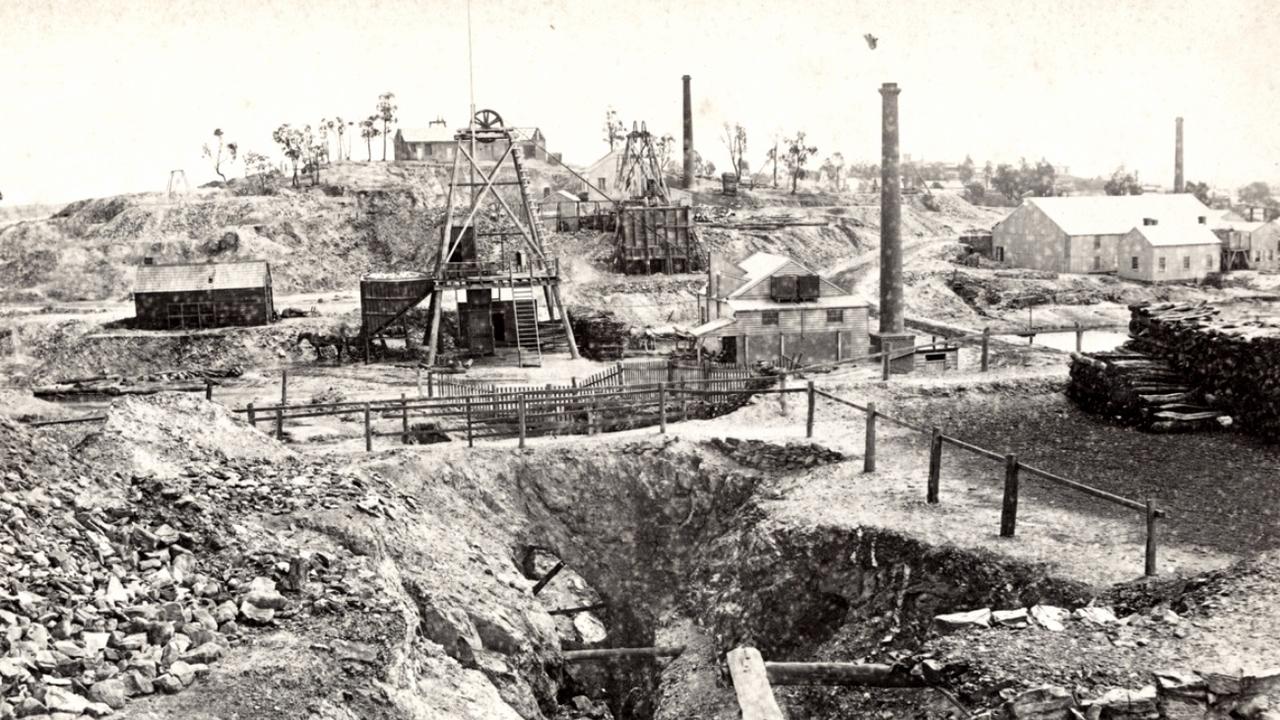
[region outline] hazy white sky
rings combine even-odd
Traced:
[[[770,134],[804,129],[823,157],[838,149],[849,159],[878,160],[880,83],[901,84],[902,152],[931,159],[1018,160],[1045,157],[1077,174],[1106,174],[1123,163],[1147,180],[1171,184],[1174,116],[1185,116],[1187,177],[1232,187],[1256,179],[1280,182],[1280,4],[1273,0],[1085,0],[966,2],[827,0],[472,0],[477,105],[498,109],[511,124],[542,126],[552,149],[578,164],[603,155],[602,117],[610,104],[628,121],[646,119],[651,130],[680,136],[680,76],[693,75],[696,147],[720,166],[728,164],[719,137],[724,120],[740,120],[750,131],[748,159],[759,169]],[[372,113],[379,91],[395,91],[403,125],[421,125],[440,114],[452,125],[465,124],[468,104],[466,0],[0,0],[0,190],[7,205],[165,188],[169,170],[184,167],[193,185],[215,177],[198,151],[216,126],[245,148],[277,154],[269,134],[282,121],[301,125],[336,115],[355,120]],[[875,52],[861,38],[868,31],[881,39]]]

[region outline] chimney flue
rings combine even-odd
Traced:
[[[881,334],[900,334],[904,332],[901,231],[901,191],[898,112],[898,97],[900,90],[896,83],[884,83],[880,90],[882,97],[881,223],[880,313],[879,327]]]
[[[684,156],[683,177],[684,187],[691,190],[694,186],[695,163],[694,157],[692,109],[691,98],[691,76],[685,74],[682,79],[683,85],[683,148]]]
[[[1185,193],[1183,157],[1183,117],[1176,117],[1175,157],[1174,180],[1174,193]]]

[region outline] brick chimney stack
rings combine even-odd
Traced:
[[[1184,193],[1185,191],[1183,157],[1183,117],[1176,117],[1176,123],[1174,185],[1174,193]]]
[[[683,150],[684,154],[683,177],[684,187],[691,190],[694,185],[695,164],[694,157],[692,108],[691,97],[691,79],[690,75],[683,75]]]

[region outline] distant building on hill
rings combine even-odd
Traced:
[[[712,254],[707,288],[701,298],[702,324],[691,331],[701,345],[709,340],[718,342],[723,360],[743,364],[765,361],[775,363],[785,358],[805,364],[844,359],[867,354],[869,346],[867,303],[790,258],[758,252],[735,264],[718,254]]]
[[[1132,230],[1150,219],[1166,227],[1206,225],[1213,212],[1191,194],[1160,195],[1041,197],[1027,198],[1008,216],[993,227],[993,258],[1011,266],[1066,273],[1117,273],[1121,260],[1118,251],[1120,240]]]
[[[198,329],[231,326],[267,325],[274,317],[272,283],[269,265],[266,261],[256,260],[220,263],[184,264],[153,264],[148,257],[137,269],[134,291],[136,326],[145,329]]]
[[[394,135],[394,160],[399,161],[431,161],[452,162],[457,145],[455,138],[456,130],[449,128],[443,119],[436,119],[424,128],[399,128]],[[559,154],[548,154],[546,149],[547,143],[545,137],[539,128],[511,128],[525,158],[551,162],[559,162]],[[477,143],[476,148],[476,159],[492,162],[502,157],[508,145],[504,140],[490,143]]]

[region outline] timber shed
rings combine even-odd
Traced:
[[[274,314],[271,272],[267,261],[254,260],[220,263],[178,264],[152,264],[148,258],[137,269],[134,294],[137,327],[145,329],[197,329],[218,327],[263,325],[272,321]]]
[[[759,251],[738,263],[728,262],[717,254],[712,254],[707,289],[702,298],[702,324],[691,332],[701,342],[718,341],[724,361],[746,364],[762,361],[776,363],[784,359],[804,364],[839,360],[867,354],[869,346],[867,303],[790,258]]]

